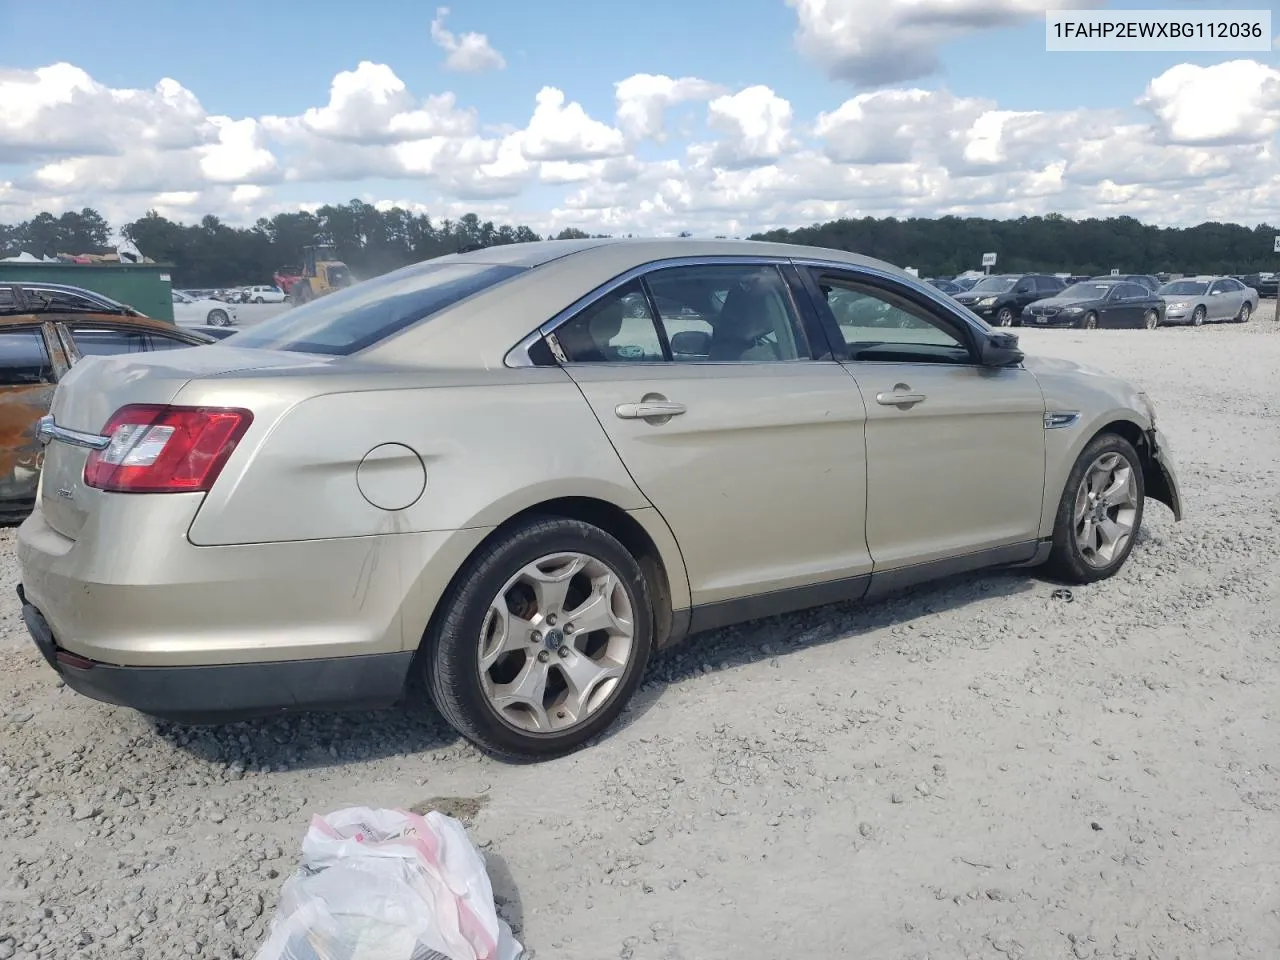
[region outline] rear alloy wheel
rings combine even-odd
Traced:
[[[1013,312],[1010,308],[1004,307],[999,310],[996,315],[996,322],[998,326],[1005,327],[1011,327],[1013,324],[1014,316]]]
[[[1117,572],[1128,557],[1140,529],[1145,500],[1145,483],[1139,458],[1131,443],[1116,434],[1103,433],[1089,443],[1078,458],[1067,480],[1056,515],[1052,549],[1046,568],[1051,575],[1070,583],[1085,584],[1108,578]]]
[[[214,309],[208,315],[208,321],[210,325],[218,327],[228,326],[230,322],[228,313],[220,309]]]
[[[431,698],[443,716],[458,732],[488,752],[508,761],[546,759],[570,753],[610,726],[639,685],[652,645],[653,626],[649,587],[635,558],[611,534],[578,520],[548,517],[526,521],[499,535],[462,569],[425,641],[423,665]]]
[[[1246,300],[1242,305],[1239,313],[1236,318],[1236,322],[1244,323],[1248,322],[1251,316],[1251,306]]]
[[[1094,312],[1090,311],[1083,319],[1081,325],[1082,328],[1088,330],[1096,330],[1098,326],[1098,315]]]
[[[1159,315],[1157,310],[1148,310],[1144,316],[1144,321],[1143,325],[1146,330],[1156,330],[1159,326]]]
[[[263,297],[258,296],[252,301],[256,304],[262,304],[265,302]]]
[[[1203,325],[1206,317],[1206,310],[1204,306],[1197,306],[1193,312],[1191,320],[1191,325],[1198,327]]]

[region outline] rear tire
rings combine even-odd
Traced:
[[[1051,553],[1044,570],[1052,577],[1068,583],[1084,585],[1111,577],[1123,566],[1140,531],[1145,501],[1145,483],[1140,459],[1132,444],[1117,434],[1103,433],[1093,439],[1080,454],[1069,475],[1061,496],[1055,520]]]
[[[591,524],[559,517],[533,517],[501,533],[465,564],[441,603],[419,654],[429,696],[450,727],[485,751],[508,762],[546,760],[573,752],[611,725],[639,686],[652,648],[653,620],[650,588],[634,556],[610,534]],[[629,637],[616,637],[627,650],[617,675],[576,691],[570,682],[572,668],[583,666],[587,678],[603,664],[616,664],[613,635],[602,629],[573,633],[571,620],[591,604],[605,604],[596,610],[629,612]],[[553,565],[568,557],[582,558],[589,566],[566,583],[558,609],[521,575],[551,559]],[[515,694],[535,672],[545,680],[534,697]],[[482,668],[482,655],[492,659]]]
[[[1149,310],[1144,317],[1144,328],[1147,330],[1157,330],[1160,324],[1158,311],[1154,310]]]

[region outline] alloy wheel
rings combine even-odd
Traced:
[[[1073,516],[1076,542],[1081,558],[1093,568],[1107,567],[1121,554],[1133,533],[1138,513],[1138,488],[1133,466],[1125,456],[1115,452],[1107,452],[1095,459],[1086,472],[1077,491]]]
[[[1192,317],[1192,325],[1197,327],[1203,325],[1206,315],[1206,310],[1202,305],[1195,308]]]
[[[608,702],[621,681],[635,649],[635,624],[631,601],[619,574],[604,562],[581,552],[551,554],[528,564],[511,577],[490,604],[478,641],[478,660],[483,692],[494,713],[510,726],[530,733],[563,733],[585,722]]]
[[[1144,318],[1144,327],[1148,330],[1154,330],[1158,328],[1159,324],[1159,316],[1156,310],[1152,310],[1147,312]]]
[[[1098,323],[1098,319],[1097,315],[1093,313],[1089,313],[1085,318],[1084,323],[1084,329],[1093,330],[1097,329]]]
[[[1245,301],[1242,305],[1238,318],[1238,322],[1248,322],[1251,316],[1251,307],[1249,303]]]
[[[997,315],[997,321],[999,326],[1007,327],[1012,326],[1013,320],[1013,312],[1007,308],[1002,308]]]

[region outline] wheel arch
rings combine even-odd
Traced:
[[[541,501],[518,510],[496,526],[476,545],[451,578],[432,612],[423,635],[425,640],[439,617],[444,615],[445,607],[469,561],[515,525],[534,517],[555,517],[579,521],[598,527],[618,540],[637,560],[649,584],[654,608],[654,649],[662,649],[682,639],[688,627],[690,596],[686,571],[677,543],[665,521],[653,508],[626,510],[607,500],[590,496],[562,496]]]
[[[1085,446],[1103,433],[1112,433],[1120,436],[1129,442],[1138,454],[1142,471],[1146,496],[1166,504],[1179,520],[1181,509],[1168,478],[1155,456],[1154,442],[1151,435],[1153,430],[1144,429],[1142,425],[1131,419],[1120,418],[1111,420],[1091,433],[1085,442]]]

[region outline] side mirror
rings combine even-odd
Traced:
[[[670,342],[672,353],[677,355],[703,357],[710,356],[711,340],[711,335],[704,331],[682,331],[672,336]]]
[[[1024,354],[1018,347],[1018,339],[1016,335],[1004,333],[992,333],[979,340],[980,361],[983,366],[992,367],[1007,367],[1019,365],[1024,360]]]

